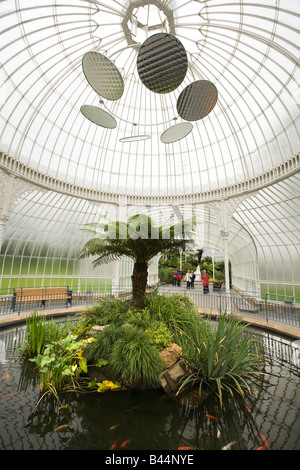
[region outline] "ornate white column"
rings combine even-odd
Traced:
[[[120,196],[119,199],[119,203],[116,207],[116,211],[115,212],[116,216],[116,220],[124,222],[128,221],[127,220],[128,209],[127,202],[127,197],[125,196]],[[112,292],[116,294],[117,296],[119,290],[120,274],[120,260],[113,261],[112,287]]]
[[[228,244],[230,233],[230,227],[233,214],[238,205],[245,199],[249,196],[246,195],[244,196],[239,196],[234,198],[226,199],[224,198],[218,201],[210,203],[209,206],[211,210],[219,224],[220,234],[223,244],[224,259],[225,271],[225,289],[228,294],[230,290],[229,262],[229,255]]]
[[[229,266],[229,261],[228,248],[228,244],[229,232],[224,231],[226,230],[221,230],[220,232],[223,242],[224,259],[225,275],[225,287],[227,294],[230,290],[230,285]]]

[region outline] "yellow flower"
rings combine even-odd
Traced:
[[[105,391],[109,389],[108,388],[104,383],[97,383],[98,387],[97,392],[101,392],[100,393]]]
[[[79,359],[83,359],[82,353],[83,355],[83,349],[82,348],[78,350],[76,358],[77,357]]]
[[[106,381],[106,380],[102,382],[105,386],[111,389],[117,389],[121,388],[121,386],[118,382],[114,383],[110,381]]]
[[[90,343],[96,341],[96,338],[92,337],[90,337],[90,338],[82,340],[83,343]]]

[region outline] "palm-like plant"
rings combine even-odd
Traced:
[[[152,258],[159,254],[166,254],[171,250],[177,248],[181,248],[185,250],[187,244],[194,241],[186,238],[187,230],[189,226],[188,222],[183,222],[176,224],[156,226],[151,217],[141,214],[137,214],[129,219],[128,222],[117,221],[102,225],[103,232],[100,234],[96,230],[88,229],[96,235],[83,246],[80,256],[82,258],[93,256],[98,256],[93,262],[93,267],[117,260],[124,256],[131,258],[134,262],[134,266],[132,276],[132,303],[134,307],[143,309],[145,307],[144,298],[147,284],[148,268],[149,263]],[[95,227],[93,228],[99,228],[100,224]]]

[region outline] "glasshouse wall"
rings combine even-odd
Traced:
[[[131,285],[131,277],[133,269],[133,263],[131,259],[123,257],[119,262],[109,263],[94,269],[92,266],[92,259],[78,260],[78,253],[73,249],[68,249],[65,247],[57,247],[54,249],[41,244],[32,245],[27,242],[17,241],[4,242],[0,259],[0,276],[1,284],[0,288],[3,294],[14,287],[67,286],[72,290],[84,292],[88,290],[97,291],[109,291],[113,289],[118,289],[129,288]],[[158,279],[157,268],[157,261],[155,258],[149,267],[148,274],[148,283],[152,284],[156,283]],[[116,277],[116,264],[118,264]]]
[[[291,177],[265,188],[243,202],[238,208],[234,217],[251,235],[257,248],[257,255],[260,285],[261,291],[277,298],[288,297],[300,301],[300,241],[299,236],[300,206],[299,199],[300,173]]]
[[[4,229],[0,260],[0,275],[1,289],[6,291],[15,287],[67,286],[74,291],[99,290],[109,290],[112,286],[121,288],[130,286],[133,267],[132,260],[123,257],[116,270],[116,264],[111,263],[92,269],[92,259],[78,260],[80,251],[86,241],[94,235],[90,231],[90,224],[108,222],[111,209],[103,205],[92,204],[88,201],[49,191],[41,191],[35,190],[28,192],[20,197],[14,206]],[[149,268],[149,283],[157,283],[157,262],[155,259]]]

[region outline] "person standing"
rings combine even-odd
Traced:
[[[194,271],[191,271],[191,281],[190,279],[191,285],[190,283],[191,289],[194,289],[194,284],[196,275],[195,275]]]
[[[185,279],[187,283],[186,288],[189,289],[190,287],[191,277],[190,270],[188,270],[186,274]]]
[[[202,283],[203,287],[203,292],[204,294],[209,293],[209,276],[206,272],[206,270],[204,270],[201,276]]]
[[[173,270],[172,275],[172,285],[175,286],[176,286],[177,280],[177,270]]]

